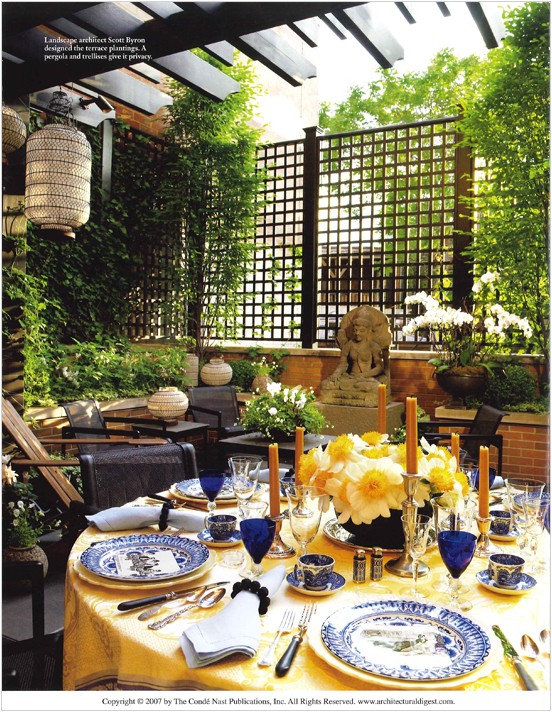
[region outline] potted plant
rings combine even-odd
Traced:
[[[525,338],[531,337],[532,333],[528,320],[508,312],[498,303],[494,301],[495,284],[501,280],[497,272],[487,272],[474,283],[472,305],[463,304],[462,308],[443,307],[437,299],[422,292],[406,298],[405,304],[421,304],[426,311],[411,320],[403,329],[403,333],[412,334],[422,330],[428,332],[428,338],[439,355],[428,362],[435,366],[434,374],[440,386],[447,392],[458,398],[481,394],[485,389],[489,375],[498,364],[493,358],[498,349],[511,348],[506,343],[515,331],[522,332]]]
[[[41,519],[44,515],[37,504],[31,483],[18,481],[18,476],[7,462],[2,462],[2,496],[4,540],[9,545],[3,551],[3,561],[41,561],[44,567],[44,576],[48,569],[48,560],[46,554],[38,544],[38,538],[43,532],[43,527]],[[22,582],[22,588],[26,588],[26,582]]]
[[[256,375],[252,383],[252,390],[256,393],[267,393],[269,384],[273,383],[271,376],[270,378],[271,367],[268,363],[266,357],[263,356],[260,362],[255,362],[254,366],[256,370]]]
[[[296,427],[303,427],[307,433],[319,434],[326,425],[326,420],[314,404],[316,398],[312,390],[308,391],[299,386],[291,388],[283,387],[281,383],[268,383],[267,391],[247,404],[241,418],[241,424],[246,432],[258,432],[267,438],[276,442],[293,438],[295,434]]]

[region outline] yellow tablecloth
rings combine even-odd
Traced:
[[[184,628],[205,616],[215,615],[220,606],[211,611],[192,612],[164,629],[154,632],[136,618],[139,612],[121,613],[116,608],[122,600],[156,594],[162,591],[141,590],[140,594],[94,585],[81,579],[74,568],[75,559],[94,541],[128,534],[133,532],[102,533],[90,526],[77,540],[68,562],[65,599],[64,690],[140,689],[168,690],[321,691],[376,690],[386,689],[385,680],[379,685],[357,679],[334,668],[315,654],[305,638],[287,677],[277,679],[273,668],[258,668],[257,662],[272,641],[285,608],[291,606],[299,613],[308,598],[290,588],[285,581],[274,599],[267,616],[262,618],[263,632],[258,656],[249,660],[238,654],[204,668],[189,670],[177,639]],[[540,630],[549,627],[549,592],[548,573],[537,576],[538,584],[532,592],[523,596],[505,596],[491,593],[476,582],[475,574],[486,567],[486,560],[475,558],[461,579],[469,588],[474,608],[468,615],[489,627],[496,622],[520,653],[519,642],[522,634],[527,633],[537,640]],[[316,598],[319,616],[362,601],[377,591],[369,580],[369,555],[367,582],[361,585],[352,583],[352,550],[336,544],[323,535],[322,528],[308,551],[328,553],[336,559],[336,569],[348,581],[344,589],[330,596]],[[500,654],[500,666],[475,682],[459,685],[458,689],[502,691],[522,689],[514,669]],[[424,558],[432,572],[419,583],[432,590],[431,600],[437,602],[442,595],[431,589],[431,584],[447,572],[435,547]],[[218,563],[199,583],[239,580],[237,570],[224,567]],[[410,582],[385,573],[382,582],[396,594]],[[543,688],[545,684],[539,663],[525,659],[526,668]],[[282,656],[291,636],[281,637],[277,650],[277,657]],[[284,540],[294,543],[286,521],[281,535]],[[263,564],[266,571],[282,562],[274,559],[264,559]],[[282,560],[288,568],[292,567],[296,558]],[[515,551],[514,544],[503,544],[504,551]],[[320,633],[311,626],[307,635],[315,636]],[[491,644],[500,646],[498,639],[491,634]]]

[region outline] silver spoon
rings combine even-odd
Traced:
[[[142,621],[146,620],[154,615],[160,611],[169,601],[163,601],[162,603],[158,604],[151,608],[147,609],[138,615],[138,620]],[[186,597],[184,599],[181,603],[195,603],[200,600],[205,592],[206,588],[205,586],[200,586],[197,590],[192,592]]]
[[[545,654],[550,655],[550,633],[548,630],[544,629],[540,632],[539,638],[542,644],[544,645],[545,649]]]
[[[547,669],[545,665],[541,659],[538,645],[536,644],[530,636],[524,634],[521,639],[521,647],[525,656],[531,659],[538,661],[542,665],[543,669]]]
[[[207,609],[213,606],[226,594],[226,588],[217,588],[205,593],[201,600],[195,603],[186,606],[175,613],[156,622],[149,625],[148,628],[153,630],[157,630],[174,621],[184,613],[196,607],[199,607]]]

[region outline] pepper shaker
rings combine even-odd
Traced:
[[[382,578],[383,558],[383,554],[382,549],[378,547],[374,547],[372,551],[371,556],[370,576],[371,580],[379,580]]]
[[[366,576],[366,561],[365,550],[359,549],[355,550],[353,562],[353,582],[358,583],[364,583]]]

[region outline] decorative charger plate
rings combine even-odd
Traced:
[[[357,541],[357,537],[343,528],[339,523],[336,517],[326,523],[323,528],[323,533],[336,544],[344,546],[351,549],[356,549],[361,548],[369,552],[372,549]],[[428,538],[427,548],[428,550],[436,546],[437,542],[434,529],[430,527]],[[402,553],[403,549],[398,549],[382,548],[383,553]]]
[[[173,487],[175,492],[180,496],[187,499],[193,499],[207,501],[207,497],[202,490],[199,479],[191,479],[176,483]],[[216,499],[218,501],[223,501],[228,500],[237,501],[232,486],[232,478],[226,477],[223,487]],[[265,489],[262,483],[257,483],[256,493],[262,492]]]
[[[377,676],[410,681],[429,681],[450,680],[470,673],[484,664],[489,656],[492,647],[489,638],[480,626],[458,612],[429,603],[405,600],[385,600],[360,604],[335,611],[323,623],[321,629],[322,640],[327,649],[340,660],[353,667]]]
[[[108,579],[137,582],[156,581],[175,578],[193,572],[205,563],[209,557],[209,550],[204,544],[191,539],[162,535],[137,534],[128,536],[106,540],[93,544],[81,554],[80,560],[82,565],[91,572]]]

